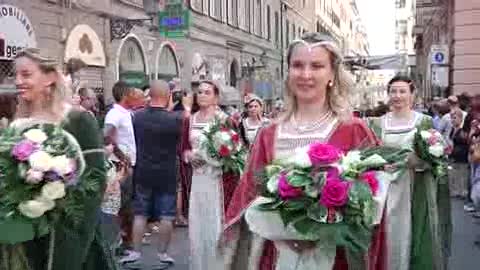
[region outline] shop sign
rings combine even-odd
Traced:
[[[37,45],[33,26],[26,14],[20,9],[11,5],[2,4],[0,7],[0,60],[12,60],[23,48],[35,48]]]
[[[166,37],[175,38],[179,38],[184,36],[184,31],[188,30],[190,23],[190,13],[189,9],[184,7],[183,1],[176,0],[178,1],[172,1],[164,5],[164,10],[159,12],[159,30],[162,35]]]

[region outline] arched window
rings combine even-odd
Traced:
[[[145,57],[143,52],[138,42],[135,38],[131,37],[126,39],[121,49],[119,60],[119,68],[118,72],[119,76],[119,79],[126,82],[130,85],[134,87],[142,88],[148,84],[148,79],[146,73],[146,68]]]
[[[166,80],[168,81],[179,75],[176,57],[174,52],[172,48],[168,45],[166,45],[162,47],[160,54],[158,58],[158,63],[157,78],[160,79]]]

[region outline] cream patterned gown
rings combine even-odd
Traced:
[[[222,171],[207,164],[199,168],[193,170],[189,207],[189,234],[191,254],[190,263],[190,270],[219,270],[224,269],[224,263],[223,256],[218,252],[217,243],[220,235],[223,230],[223,218],[224,214],[222,176]],[[196,121],[196,114],[191,118],[190,129],[190,141],[193,152],[198,151],[199,147],[199,137],[201,136],[203,128],[207,125],[207,122],[201,123]]]

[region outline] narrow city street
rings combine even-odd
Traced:
[[[452,256],[450,260],[450,266],[449,270],[473,270],[478,269],[480,262],[480,248],[473,244],[476,235],[480,235],[480,220],[475,219],[463,211],[463,203],[458,200],[452,200],[452,206],[453,212],[452,216],[454,224],[452,237],[453,241],[452,246]],[[171,250],[171,254],[176,261],[176,265],[167,269],[174,270],[188,270],[188,229],[181,228],[176,230],[174,241]],[[156,261],[155,258],[155,252],[151,246],[145,245],[144,250],[146,256],[142,270],[154,270]]]

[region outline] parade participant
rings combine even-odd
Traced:
[[[316,243],[300,241],[273,242],[264,240],[248,231],[243,214],[259,194],[257,188],[257,175],[267,165],[274,160],[291,156],[297,147],[303,147],[315,141],[326,142],[346,151],[376,145],[377,141],[373,134],[360,119],[352,117],[352,112],[348,100],[349,90],[351,86],[348,76],[342,65],[341,51],[331,37],[316,33],[310,33],[295,41],[289,46],[287,55],[288,73],[286,88],[286,112],[277,122],[259,131],[251,151],[247,168],[231,201],[226,218],[226,227],[220,243],[227,255],[228,269],[258,269],[262,270],[291,269],[296,262],[277,264],[278,255],[275,246],[286,244],[299,255],[308,251]],[[382,238],[377,235],[372,247],[371,256],[363,256],[357,260],[351,260],[344,248],[337,248],[334,269],[364,269],[369,265],[371,269],[383,269],[375,267],[382,264],[377,260],[383,248],[379,248]]]
[[[250,95],[245,103],[246,115],[241,121],[239,127],[240,133],[243,141],[246,146],[250,147],[253,143],[257,134],[258,130],[263,127],[268,125],[270,122],[268,119],[263,117],[263,103],[261,99],[254,95]]]
[[[95,180],[100,188],[97,193],[92,194],[78,206],[83,209],[83,215],[80,219],[81,223],[75,227],[68,227],[61,221],[55,226],[54,249],[52,261],[47,258],[51,239],[48,235],[25,243],[29,269],[39,270],[46,269],[64,270],[99,269],[103,270],[114,269],[112,254],[105,253],[103,249],[103,237],[100,231],[98,211],[103,197],[103,188],[105,184],[105,158],[100,130],[95,120],[86,112],[73,110],[71,106],[66,106],[63,78],[57,70],[57,66],[54,60],[42,56],[37,49],[27,49],[17,54],[15,62],[16,78],[15,84],[19,94],[19,105],[15,120],[10,126],[22,130],[41,123],[52,123],[60,126],[74,137],[82,149],[86,165],[85,171],[79,177],[78,185]],[[0,270],[10,270],[8,264],[0,263]],[[48,266],[46,261],[51,261],[52,265]]]
[[[390,183],[385,209],[387,248],[387,270],[413,270],[428,269],[439,270],[446,269],[451,228],[448,188],[448,180],[434,179],[430,170],[426,169],[422,161],[412,154],[409,159],[409,172],[398,174],[397,178]],[[391,111],[382,117],[369,119],[370,125],[385,146],[400,147],[413,147],[414,136],[420,126],[427,123],[433,128],[432,118],[412,110],[415,93],[414,82],[408,77],[399,75],[391,79],[388,85],[389,102]]]
[[[218,103],[220,92],[219,87],[214,83],[210,81],[205,81],[199,84],[196,100],[198,103],[199,111],[192,114],[190,121],[185,122],[184,133],[189,135],[185,136],[182,148],[184,153],[184,160],[192,165],[193,169],[193,173],[189,203],[189,233],[191,256],[190,269],[195,270],[219,270],[224,269],[224,263],[223,256],[216,250],[217,240],[223,229],[224,211],[230,200],[234,189],[237,182],[236,178],[224,172],[218,168],[206,163],[199,153],[200,151],[200,144],[199,140],[204,128],[217,118],[225,120],[229,117],[218,109]]]

